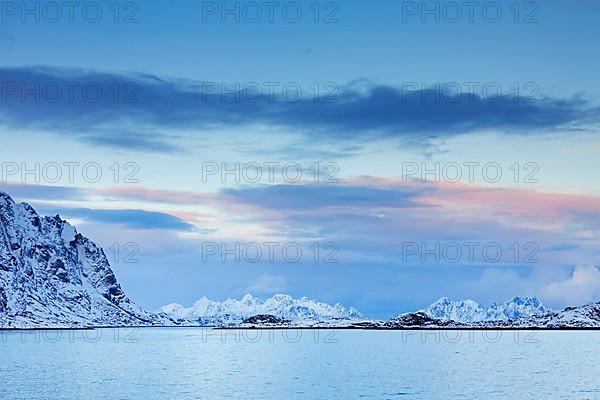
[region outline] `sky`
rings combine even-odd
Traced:
[[[59,214],[104,248],[122,287],[134,301],[151,311],[174,301],[188,306],[203,296],[219,300],[238,298],[248,292],[263,298],[282,292],[352,306],[371,317],[384,318],[421,308],[443,296],[490,304],[518,296],[537,296],[549,307],[558,308],[600,300],[600,139],[599,4],[594,1],[403,2],[375,1],[218,2],[180,1],[176,3],[143,1],[119,2],[3,2],[0,11],[0,189],[47,215]]]

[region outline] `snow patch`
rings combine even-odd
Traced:
[[[74,240],[77,233],[76,228],[71,225],[67,222],[65,220],[61,233],[61,237],[67,246]]]

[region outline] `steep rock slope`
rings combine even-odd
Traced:
[[[144,311],[128,298],[117,281],[103,250],[81,234],[73,227],[59,217],[42,217],[27,203],[16,204],[6,193],[0,191],[0,327],[22,328],[145,325],[169,323],[168,319]]]

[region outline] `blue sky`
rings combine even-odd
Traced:
[[[469,22],[469,10],[461,6],[462,17],[453,24],[452,2],[427,2],[426,7],[440,14],[423,13],[422,2],[320,2],[317,21],[313,2],[280,3],[270,23],[263,4],[263,19],[253,24],[241,10],[261,3],[227,2],[228,9],[242,12],[239,23],[231,13],[223,23],[219,2],[118,2],[118,16],[111,2],[81,3],[70,23],[68,10],[63,8],[61,17],[33,3],[2,9],[0,29],[1,73],[0,150],[2,189],[48,214],[60,213],[85,234],[103,245],[126,292],[142,306],[153,309],[170,302],[190,303],[204,295],[218,299],[239,297],[249,290],[262,297],[281,292],[351,305],[372,316],[383,317],[425,306],[439,297],[472,298],[487,304],[517,295],[536,295],[553,308],[599,300],[600,189],[597,172],[600,166],[598,25],[599,3],[555,1],[539,2],[480,2]],[[251,262],[213,255],[206,258],[206,243],[224,245],[225,250],[256,243],[265,252],[264,242],[302,246],[303,258],[293,263],[279,252],[275,259]],[[282,8],[303,10],[298,22],[288,22],[294,14],[282,14]],[[486,246],[504,252],[498,260],[478,250]],[[467,255],[471,241],[480,244],[472,260]],[[90,14],[99,7],[103,14],[92,24]],[[498,8],[502,14],[495,23],[491,17]],[[457,248],[463,254],[450,263]]]

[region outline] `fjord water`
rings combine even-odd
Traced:
[[[600,332],[586,331],[511,331],[493,332],[471,331],[410,331],[308,330],[216,331],[194,328],[128,329],[88,331],[60,331],[0,332],[0,399],[303,399],[508,399],[600,399],[600,365],[595,358]]]

